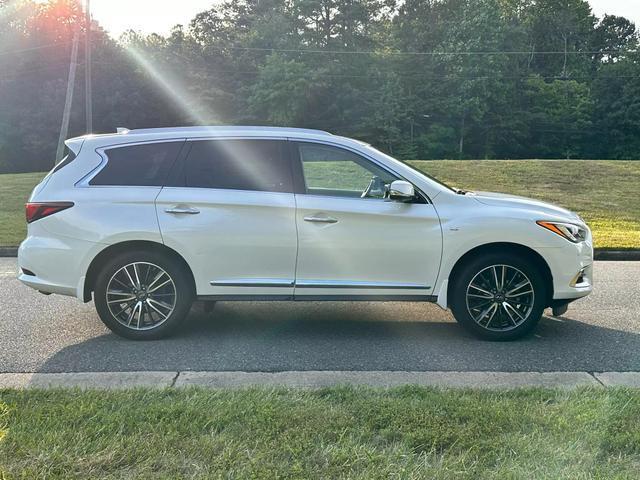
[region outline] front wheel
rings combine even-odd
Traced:
[[[492,254],[473,259],[459,271],[453,281],[450,305],[456,320],[463,326],[480,338],[491,340],[512,340],[525,336],[533,330],[539,321],[546,305],[546,295],[547,289],[543,277],[536,266],[527,259],[512,254]]]
[[[94,294],[94,299],[97,311],[104,324],[115,333],[126,338],[138,340],[156,339],[168,336],[179,325],[189,312],[194,297],[192,283],[189,276],[183,267],[173,259],[155,252],[133,251],[118,255],[103,266],[97,278]]]

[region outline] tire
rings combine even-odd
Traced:
[[[450,292],[450,306],[456,320],[469,331],[478,337],[486,340],[499,341],[513,340],[526,336],[535,328],[541,318],[547,303],[547,287],[542,274],[537,266],[526,258],[510,253],[493,253],[473,258],[456,273]]]
[[[174,331],[187,316],[195,296],[193,283],[189,274],[179,262],[158,252],[137,250],[117,255],[103,266],[97,277],[94,292],[94,300],[97,312],[105,325],[117,335],[134,340],[149,340],[167,337]]]

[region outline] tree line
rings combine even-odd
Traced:
[[[322,129],[363,140],[399,158],[591,158],[640,159],[640,56],[636,26],[626,18],[615,16],[595,17],[587,0],[228,0],[196,15],[188,25],[177,25],[166,35],[127,32],[115,41],[96,24],[92,27],[94,132],[113,132],[119,125],[130,128],[201,124],[239,124],[291,126]],[[48,170],[54,159],[66,89],[72,39],[76,30],[84,36],[84,14],[77,0],[0,0],[0,172]],[[81,40],[69,135],[84,134],[83,44]]]

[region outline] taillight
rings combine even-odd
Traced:
[[[30,223],[74,206],[74,202],[42,202],[32,203],[30,202],[25,205],[27,223]]]

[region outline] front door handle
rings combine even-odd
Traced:
[[[190,207],[182,207],[177,206],[165,209],[166,214],[167,213],[176,214],[188,214],[192,215],[195,214],[199,214],[200,212],[201,211],[196,208]]]
[[[324,223],[333,224],[338,222],[338,220],[334,218],[330,217],[322,217],[310,216],[306,216],[305,218],[304,216],[304,221],[315,223]]]

